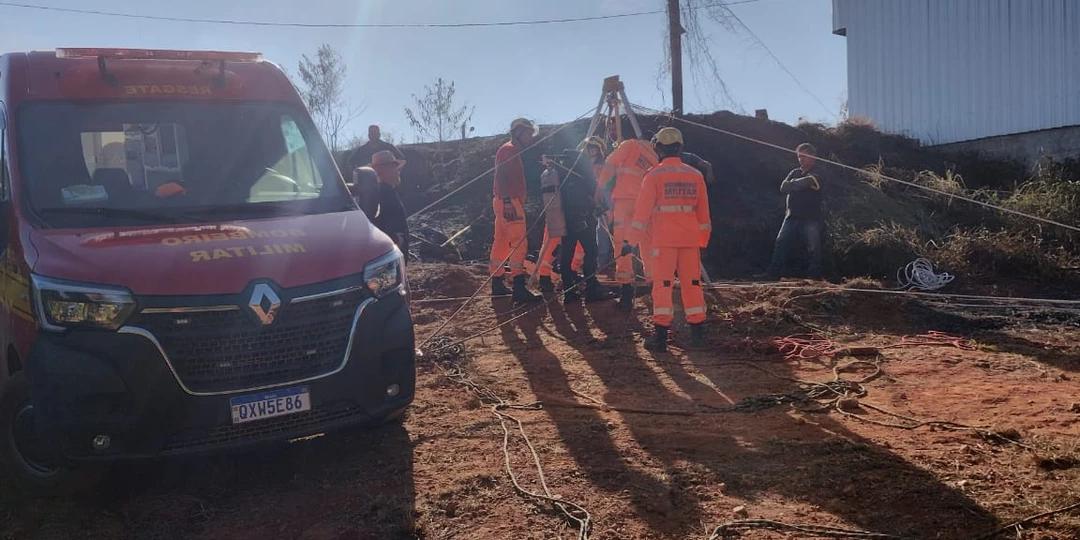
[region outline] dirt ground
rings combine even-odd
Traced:
[[[478,298],[447,334],[461,339],[501,322],[505,325],[466,345],[465,356],[428,355],[420,365],[416,401],[403,425],[327,436],[312,441],[240,455],[117,466],[98,492],[70,498],[26,502],[9,489],[0,489],[0,538],[253,538],[354,539],[385,538],[578,538],[578,530],[551,505],[516,492],[504,462],[504,425],[474,390],[483,387],[511,404],[544,406],[501,411],[519,420],[541,462],[552,495],[582,506],[591,517],[591,538],[708,538],[716,526],[742,517],[855,529],[922,539],[972,539],[1021,518],[1080,501],[1080,317],[991,316],[923,305],[894,297],[821,295],[759,289],[713,290],[708,351],[653,354],[642,348],[642,333],[648,331],[646,298],[632,315],[616,311],[613,303],[569,307],[553,304],[524,314],[502,299]],[[428,336],[461,302],[434,300],[469,295],[481,281],[480,269],[421,264],[411,269],[418,337]],[[789,360],[774,347],[773,338],[814,330],[843,347],[877,347],[859,354]],[[835,369],[843,380],[868,379],[861,402],[843,402],[841,410],[819,411],[798,381],[832,382]],[[1080,510],[1045,518],[1001,538],[1080,539]],[[512,420],[506,420],[508,464],[524,490],[543,490],[530,454]],[[903,338],[934,330],[971,340],[973,347],[915,345],[889,348]],[[947,421],[985,429],[975,430],[930,426],[905,429],[864,422],[859,417],[912,426],[910,421],[876,412],[871,405],[916,419]],[[460,361],[467,378],[451,380],[439,359]],[[796,538],[805,536],[752,529],[743,538]]]

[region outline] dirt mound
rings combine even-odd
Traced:
[[[429,263],[425,264],[410,265],[409,270],[410,287],[414,296],[418,298],[449,298],[466,297],[472,294],[481,283],[476,271],[467,267],[448,264]]]
[[[996,212],[887,181],[885,175],[955,193],[971,194],[996,204],[1046,213],[1046,208],[1071,208],[1063,196],[1080,190],[1070,176],[1078,167],[1047,167],[1054,177],[1037,179],[1052,188],[1039,191],[1034,202],[1030,191],[1015,188],[1026,179],[1024,168],[1009,162],[980,160],[968,155],[951,155],[923,147],[915,140],[881,133],[866,125],[846,124],[830,128],[815,124],[795,126],[726,112],[687,116],[691,121],[790,149],[809,140],[824,157],[864,169],[862,174],[823,163],[820,170],[826,180],[825,197],[828,219],[826,270],[831,277],[868,276],[892,281],[897,268],[919,256],[938,256],[953,266],[944,269],[956,273],[980,269],[978,261],[986,258],[964,238],[1012,232],[1028,238],[1020,248],[1029,251],[1031,260],[1046,260],[1053,270],[1077,267],[1080,236],[1032,229],[1029,223],[1004,218]],[[696,125],[676,123],[686,138],[688,149],[713,163],[717,180],[709,189],[715,231],[705,258],[712,277],[746,277],[762,270],[770,257],[773,240],[783,218],[784,200],[777,187],[782,179],[796,164],[792,154]],[[491,193],[493,156],[504,135],[427,145],[404,146],[409,162],[403,196],[409,211],[418,211],[477,177],[481,178],[413,220],[414,228],[427,238],[445,239],[457,235],[449,245],[459,260],[485,260],[492,236]],[[588,129],[588,121],[580,120],[569,125],[526,155],[526,162],[538,161],[539,155],[575,146]],[[668,117],[642,116],[641,126],[648,134],[671,122]],[[1029,279],[1027,274],[1011,276],[1009,266],[999,266],[990,277]],[[437,248],[417,254],[424,260],[450,260]],[[1076,279],[1066,271],[1053,271],[1054,279]],[[1058,253],[1052,257],[1034,256],[1043,251]],[[542,136],[558,127],[544,126]],[[1047,236],[1052,242],[1041,242],[1036,235]],[[1048,275],[1039,271],[1032,282]]]

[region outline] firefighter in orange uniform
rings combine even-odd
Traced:
[[[642,180],[646,172],[657,164],[657,157],[654,150],[645,140],[629,139],[621,143],[607,158],[597,181],[611,191],[614,241],[613,249],[616,260],[616,281],[621,284],[620,297],[620,309],[627,310],[632,308],[634,293],[634,279],[633,252],[634,243],[630,241],[631,231],[630,223],[642,184]],[[638,235],[637,243],[647,243],[648,239],[646,235]],[[647,278],[651,274],[651,269],[646,266],[644,270]],[[647,251],[648,245],[642,245],[641,252]]]
[[[539,129],[529,119],[519,118],[512,122],[510,132],[511,140],[500,147],[496,152],[493,206],[495,216],[494,235],[490,257],[490,270],[493,275],[492,284],[492,295],[512,294],[514,302],[534,302],[542,298],[527,289],[524,263],[528,247],[525,240],[527,232],[525,211],[526,185],[524,167],[521,154],[535,139]],[[508,289],[502,279],[504,262],[509,262],[510,272],[513,282],[513,291]]]
[[[676,273],[679,278],[686,318],[691,330],[691,348],[704,347],[703,323],[706,318],[706,308],[701,282],[700,249],[707,246],[711,230],[711,223],[705,182],[701,173],[680,159],[684,139],[679,129],[667,127],[660,130],[653,139],[661,163],[646,174],[634,211],[632,225],[635,240],[645,235],[646,230],[651,231],[653,275],[652,297],[655,332],[652,340],[646,343],[646,347],[655,351],[666,351],[669,329],[673,321],[673,286]]]

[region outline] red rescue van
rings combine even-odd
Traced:
[[[62,49],[0,55],[0,402],[0,456],[8,474],[26,487],[50,490],[72,485],[108,461],[231,449],[256,443],[296,440],[347,426],[399,419],[414,395],[414,339],[401,254],[356,206],[295,88],[279,68],[251,53],[109,49]]]

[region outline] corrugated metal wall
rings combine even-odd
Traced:
[[[846,30],[848,53],[848,102],[850,115],[870,118],[882,130],[916,137],[928,144],[940,144],[1080,124],[1080,0],[833,0],[835,31]]]

